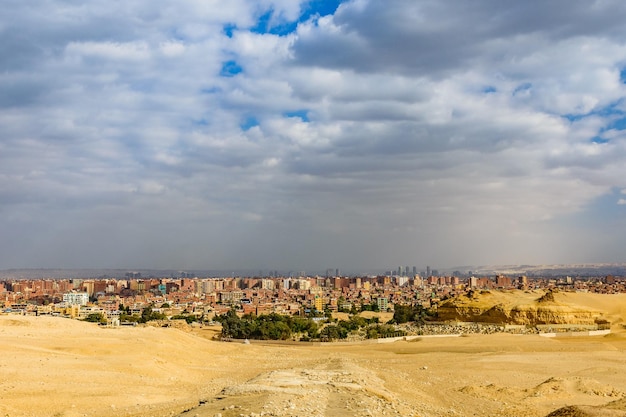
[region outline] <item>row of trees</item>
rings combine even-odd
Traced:
[[[308,318],[296,318],[289,316],[285,316],[274,313],[257,316],[249,314],[239,317],[233,309],[215,319],[222,323],[222,336],[240,339],[283,340],[290,339],[294,334],[298,334],[301,339],[315,338],[318,332],[318,326],[316,322]]]
[[[367,319],[360,316],[351,316],[349,320],[334,320],[330,317],[321,325],[310,318],[302,318],[280,315],[275,313],[257,316],[250,314],[239,317],[234,309],[223,315],[215,317],[217,321],[222,323],[222,337],[241,339],[285,340],[293,338],[303,341],[308,341],[313,339],[325,341],[344,339],[352,332],[359,332],[367,338],[386,337],[392,335],[402,335],[405,333],[397,330],[392,324],[380,324],[377,317]]]
[[[394,313],[393,317],[389,322],[395,324],[400,324],[410,322],[415,322],[419,324],[424,324],[426,319],[430,312],[421,305],[406,305],[394,304]]]
[[[120,317],[119,315],[120,322],[143,323],[155,320],[167,320],[168,318],[165,314],[154,310],[150,307],[146,307],[142,310],[141,315],[136,314],[132,314],[129,308],[124,308],[120,305]],[[100,312],[88,314],[84,321],[106,324],[107,322],[106,316]],[[202,320],[193,315],[178,314],[180,315],[175,315],[170,318],[172,320],[184,320],[188,323],[191,323],[195,321]]]
[[[121,322],[132,322],[145,323],[149,321],[156,320],[163,320],[168,319],[166,315],[162,313],[154,311],[151,307],[145,307],[142,311],[141,316],[135,315],[130,313],[130,310],[124,310],[120,312],[120,316],[119,318]]]
[[[375,300],[372,302],[358,305],[353,303],[350,309],[344,308],[345,302],[345,297],[340,296],[338,300],[338,311],[341,312],[353,314],[353,315],[363,311],[372,311],[376,312],[380,311],[378,304]]]

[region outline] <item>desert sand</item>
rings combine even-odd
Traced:
[[[626,334],[622,325],[626,316],[626,295],[607,295],[560,293],[559,302],[602,311],[613,323],[610,335],[549,338],[533,335],[500,334],[420,339],[381,344],[367,343],[293,344],[227,343],[210,340],[216,329],[207,328],[188,331],[171,328],[138,327],[130,328],[102,328],[90,323],[50,317],[0,316],[0,416],[210,416],[417,416],[424,417],[459,416],[626,416]]]

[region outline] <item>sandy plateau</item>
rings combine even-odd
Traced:
[[[622,325],[626,316],[626,294],[608,295],[560,293],[557,301],[564,305],[601,312],[612,324],[612,333],[604,336],[548,338],[536,335],[497,334],[439,338],[427,338],[383,344],[365,343],[300,344],[296,345],[224,343],[210,340],[216,329],[181,330],[172,328],[100,328],[93,324],[51,317],[0,316],[0,416],[179,416],[183,417],[320,416],[528,416],[626,416],[626,333]]]

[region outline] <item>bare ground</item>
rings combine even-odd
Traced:
[[[558,416],[626,416],[626,338],[622,325],[626,298],[571,294],[568,301],[606,311],[615,324],[613,333],[607,336],[556,338],[499,334],[449,338],[425,338],[388,344],[341,344],[288,346],[213,342],[211,330],[198,330],[192,333],[170,328],[137,328],[103,329],[91,324],[56,318],[38,317],[0,316],[0,416],[181,416],[240,417],[263,416],[414,416],[427,417],[460,416],[510,416],[531,417]]]

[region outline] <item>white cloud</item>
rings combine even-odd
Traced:
[[[176,42],[171,41],[167,42],[160,43],[160,49],[163,54],[168,57],[174,57],[182,55],[185,51],[185,45],[181,42]]]
[[[72,42],[67,45],[66,52],[71,55],[76,54],[82,56],[93,56],[108,60],[123,60],[138,61],[146,59],[150,57],[150,51],[148,46],[145,42],[140,41],[136,42],[119,43],[115,42]]]
[[[48,243],[67,233],[78,254],[91,261],[101,254],[106,264],[129,262],[129,248],[96,248],[90,255],[74,219],[92,233],[139,244],[142,237],[158,246],[154,253],[137,252],[137,264],[191,259],[175,248],[190,242],[215,255],[208,266],[204,252],[192,257],[197,267],[250,266],[257,262],[297,267],[360,266],[431,263],[568,262],[567,243],[586,226],[570,219],[584,217],[599,197],[626,188],[626,136],[609,125],[623,117],[626,88],[619,76],[626,63],[625,5],[617,1],[508,4],[488,1],[444,3],[432,0],[375,2],[363,0],[343,3],[335,14],[300,24],[296,32],[284,37],[246,31],[272,6],[271,26],[295,20],[304,4],[298,1],[184,1],[176,6],[135,0],[114,5],[96,1],[87,8],[41,2],[37,7],[15,6],[0,18],[3,35],[0,42],[0,210],[3,214],[0,266],[10,267],[13,258],[28,265],[28,253],[43,254],[46,244],[27,250],[30,237],[40,232]],[[219,76],[225,61],[235,61],[243,71],[230,77]],[[605,224],[609,252],[622,237]],[[48,232],[35,218],[53,221],[58,232]],[[259,256],[241,257],[256,250],[256,241],[267,240]],[[72,257],[58,253],[62,263],[72,265]],[[225,36],[224,25],[234,25],[232,37]],[[591,143],[596,135],[609,142]],[[156,238],[170,233],[171,240]]]

